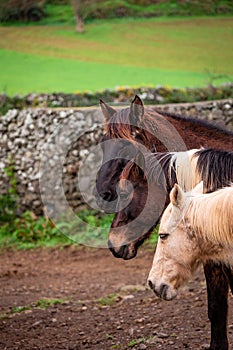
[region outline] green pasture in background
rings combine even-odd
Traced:
[[[232,17],[197,17],[199,18],[119,19],[94,21],[86,25],[84,34],[76,34],[73,25],[36,25],[6,26],[0,27],[0,62],[1,66],[0,85],[0,90],[10,95],[18,93],[22,94],[36,92],[65,92],[69,93],[87,90],[99,90],[124,85],[167,85],[181,87],[203,86],[210,82],[211,76],[218,75],[222,78],[213,82],[218,83],[231,80],[233,75],[233,53],[232,49],[233,37],[233,24]]]

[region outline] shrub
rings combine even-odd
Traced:
[[[5,194],[0,194],[0,224],[5,223],[9,223],[16,218],[17,214],[18,197],[17,192],[17,187],[16,189],[17,181],[15,175],[14,168],[14,164],[10,158],[9,161],[9,166],[4,168],[4,171],[8,179],[8,186],[7,193]]]
[[[43,7],[44,3],[44,0],[1,0],[0,5],[0,20],[1,22],[5,22],[14,20],[27,21],[38,21],[42,19],[45,15]]]
[[[233,83],[226,83],[218,86],[215,86],[211,84],[205,87],[199,88],[188,88],[182,89],[166,87],[127,87],[125,86],[116,88],[112,90],[108,89],[94,93],[89,91],[87,92],[79,92],[71,94],[60,93],[48,94],[42,94],[38,95],[34,94],[29,94],[25,96],[21,96],[17,95],[13,97],[6,96],[5,94],[0,95],[0,112],[3,116],[10,109],[21,109],[31,107],[48,107],[52,108],[61,107],[77,107],[98,105],[100,99],[107,101],[127,102],[137,94],[141,96],[145,104],[158,104],[186,102],[194,102],[208,100],[228,99],[233,97]]]
[[[117,0],[113,1],[107,0],[73,0],[73,3],[77,2],[79,5],[79,14],[83,19],[110,18],[128,16],[133,16],[140,17],[144,16],[148,17],[155,16],[181,16],[207,15],[224,14],[233,12],[233,3],[229,0],[205,0],[207,1],[193,0],[178,1],[160,0]]]

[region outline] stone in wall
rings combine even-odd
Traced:
[[[224,129],[225,130],[229,130],[233,131],[233,98],[228,100],[213,101],[203,102],[189,103],[171,104],[161,105],[157,107],[157,109],[171,113],[175,113],[183,115],[188,117],[192,117],[200,119],[209,121],[215,125]]]

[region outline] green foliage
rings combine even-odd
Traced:
[[[112,215],[101,215],[97,212],[93,210],[93,211],[84,210],[79,212],[77,215],[84,223],[79,225],[77,236],[71,236],[71,239],[62,233],[65,232],[72,232],[72,223],[66,222],[55,225],[52,221],[45,217],[38,217],[32,212],[27,211],[19,217],[15,217],[9,221],[0,225],[0,247],[4,248],[9,247],[13,247],[19,249],[28,249],[36,247],[46,246],[48,247],[69,245],[74,242],[84,242],[88,243],[95,242],[95,245],[99,242],[107,241],[108,230],[112,221]],[[105,228],[105,230],[101,230],[100,228]]]
[[[127,102],[137,94],[143,96],[143,100],[145,104],[161,104],[170,103],[191,102],[224,99],[233,98],[233,87],[232,83],[213,86],[214,80],[215,80],[214,76],[207,79],[213,83],[203,88],[172,88],[168,86],[154,87],[131,87],[123,86],[112,90],[108,89],[93,93],[87,92],[72,94],[60,94],[61,98],[59,98],[59,94],[55,95],[48,95],[45,101],[41,95],[35,95],[33,100],[30,95],[22,96],[17,98],[17,103],[15,106],[15,97],[12,97],[4,95],[4,102],[0,106],[0,113],[5,114],[8,109],[14,109],[12,108],[22,109],[29,106],[34,107],[50,107],[54,108],[54,104],[57,108],[64,107],[74,107],[98,105],[100,99],[111,102],[119,100],[119,102]],[[226,80],[231,80],[228,76]],[[1,94],[0,96],[0,102],[1,100]]]
[[[14,164],[11,156],[8,161],[10,162],[9,166],[4,168],[4,171],[7,176],[9,180],[9,186],[8,193],[11,194],[16,194],[17,192],[17,181],[14,170]]]
[[[16,213],[16,206],[12,205],[12,212],[5,214],[5,221],[0,222],[0,247],[2,248],[11,247],[19,249],[30,249],[30,248],[46,246],[48,247],[69,245],[74,242],[83,243],[96,246],[106,244],[109,231],[113,218],[113,214],[102,214],[95,210],[83,210],[77,213],[77,217],[80,219],[77,231],[77,222],[73,223],[66,220],[55,225],[51,220],[46,217],[38,217],[32,212],[28,211],[19,216]],[[154,248],[157,242],[157,236],[158,227],[151,236],[147,243]],[[0,203],[4,203],[4,199],[9,206],[9,198],[2,196]],[[69,233],[74,231],[76,234],[69,235]],[[12,174],[12,168],[7,170]]]
[[[166,1],[162,0],[158,1],[130,1],[124,0],[108,1],[94,1],[92,5],[85,8],[84,17],[88,19],[103,18],[125,17],[130,16],[142,17],[144,16],[149,17],[156,16],[181,16],[212,15],[229,13],[233,13],[233,6],[232,1],[218,1],[213,0],[201,1],[194,0],[186,1]]]
[[[149,238],[146,242],[150,247],[155,248],[156,245],[158,241],[158,235],[159,225],[157,225],[157,226],[153,231]]]
[[[135,347],[133,346],[138,345],[146,342],[146,339],[144,338],[139,338],[131,340],[128,344],[129,347]]]
[[[110,306],[118,299],[118,295],[114,293],[109,294],[108,296],[97,299],[97,302],[102,306]]]
[[[110,215],[105,214],[105,215],[96,210],[92,210],[84,209],[77,214],[80,219],[89,224],[96,227],[100,226],[109,228],[110,225],[113,219],[113,214],[108,214]]]
[[[75,242],[92,246],[106,246],[107,239],[109,230],[113,219],[113,215],[108,215],[102,214],[97,211],[93,210],[84,210],[77,213],[77,217],[79,218],[78,223],[75,219],[73,222],[66,219],[66,223],[61,222],[55,226],[63,232]]]
[[[208,0],[204,1],[198,0],[177,1],[161,0],[117,0],[113,1],[109,0],[81,0],[80,13],[83,18],[88,20],[108,18],[127,17],[142,17],[175,16],[186,16],[228,14],[233,14],[233,4],[231,0]],[[74,15],[70,0],[1,0],[0,5],[0,21],[8,22],[17,20],[22,21],[39,21],[43,24],[65,23],[69,24],[74,22]]]
[[[66,301],[63,299],[42,299],[38,300],[35,304],[35,307],[41,308],[42,309],[46,309],[51,306],[56,305],[62,304]]]
[[[37,308],[46,309],[51,306],[61,304],[62,304],[66,301],[63,299],[40,299],[35,303],[28,305],[12,307],[10,313],[19,313],[23,312],[27,310],[32,310],[33,308]]]
[[[68,238],[62,235],[59,231],[49,219],[42,217],[36,217],[33,213],[28,211],[24,213],[19,217],[17,217],[13,220],[0,226],[0,246],[3,247],[9,247],[9,246],[21,249],[25,249],[40,246],[51,246],[58,245],[71,244]]]
[[[70,5],[70,0],[46,0],[46,4],[59,5]]]
[[[12,237],[15,241],[19,241],[23,243],[36,243],[42,241],[43,242],[50,240],[53,236],[57,234],[57,230],[53,224],[50,220],[43,217],[36,217],[32,212],[26,211],[28,212],[23,213],[21,217],[15,219],[14,224],[14,229]]]
[[[62,2],[59,6],[55,5],[48,3],[50,4],[46,4],[45,9],[46,15],[40,23],[41,24],[47,24],[51,25],[56,24],[70,24],[74,25],[74,13],[72,8],[70,5],[62,4]]]
[[[8,179],[8,189],[6,194],[0,194],[0,246],[8,246],[29,247],[37,245],[53,244],[58,242],[67,242],[67,238],[62,238],[58,235],[58,231],[51,221],[46,218],[41,217],[37,217],[31,212],[26,212],[19,216],[18,212],[17,180],[15,175],[14,164],[10,157],[8,161],[8,166],[3,169]]]
[[[27,310],[31,310],[32,308],[32,306],[30,305],[26,305],[24,306],[20,306],[12,307],[11,312],[11,313],[15,314],[13,313],[19,313],[23,312]]]
[[[17,180],[15,174],[14,167],[14,163],[11,157],[8,160],[9,165],[8,166],[4,168],[4,172],[7,177],[8,182],[8,186],[7,191],[5,194],[0,194],[0,225],[4,224],[8,225],[11,221],[15,219],[17,214],[18,197],[17,192]]]
[[[117,0],[113,1],[109,0],[82,0],[80,3],[80,13],[83,18],[87,20],[124,17],[142,17],[175,16],[192,16],[224,14],[233,14],[233,4],[231,0],[208,0],[204,1],[198,0],[177,1],[163,0]],[[70,23],[72,17],[73,21],[73,15],[67,18],[68,8],[66,11],[65,7],[70,8],[68,1],[64,0],[47,0],[46,10],[47,16],[46,23],[50,22],[54,23],[56,17],[59,22],[63,23],[65,22]],[[63,10],[65,15],[58,17],[56,16],[60,6]]]
[[[51,306],[62,304],[64,304],[66,301],[64,299],[60,298],[61,299],[40,299],[36,302],[28,305],[18,306],[12,307],[10,311],[5,313],[0,313],[0,320],[7,319],[8,317],[12,317],[12,314],[16,314],[21,313],[28,310],[32,310],[35,308],[46,309],[50,307]]]

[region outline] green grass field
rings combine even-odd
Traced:
[[[233,52],[231,48],[233,41],[233,24],[232,17],[201,17],[197,18],[178,18],[102,20],[93,22],[86,25],[86,30],[84,34],[76,34],[73,26],[62,25],[24,26],[0,26],[0,58],[1,68],[0,89],[10,95],[18,93],[23,94],[31,92],[72,92],[88,90],[99,90],[124,85],[167,85],[181,87],[206,85],[213,74],[223,75],[223,78],[213,83],[228,81],[233,77]]]

